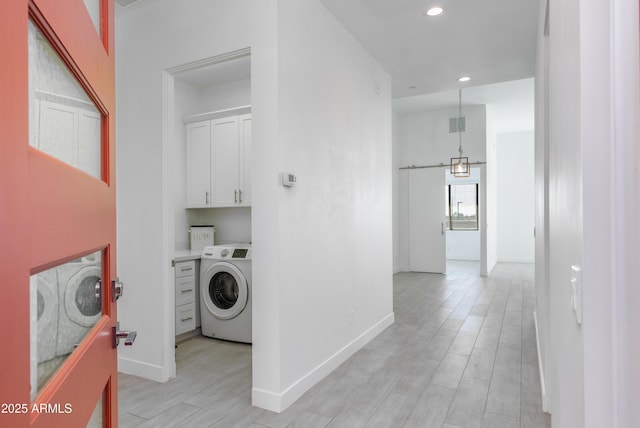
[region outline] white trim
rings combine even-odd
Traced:
[[[543,411],[549,413],[548,397],[546,390],[546,384],[542,360],[542,356],[540,344],[538,325],[537,316],[536,311],[533,311],[535,332],[536,336],[536,343],[538,359],[538,363],[540,383],[541,392],[542,408]]]
[[[172,208],[171,183],[167,172],[171,170],[169,166],[169,148],[175,132],[173,119],[175,115],[175,91],[174,75],[164,70],[162,76],[162,108],[162,172],[162,207],[163,211],[162,254],[165,268],[163,274],[163,286],[161,292],[163,296],[163,305],[165,316],[163,322],[163,374],[162,378],[170,379],[176,377],[175,344],[175,293],[174,272],[170,261],[174,258],[175,235],[174,224],[175,226],[174,213]]]
[[[166,71],[172,75],[177,73],[194,70],[200,68],[209,66],[245,57],[251,55],[251,48],[248,47],[207,58],[172,67],[166,69]]]
[[[279,413],[285,410],[308,390],[323,379],[330,373],[358,351],[366,344],[388,327],[394,323],[395,319],[394,313],[390,313],[375,325],[338,351],[298,380],[280,393],[254,388],[252,390],[252,405],[258,407],[275,412]]]
[[[514,258],[509,257],[505,258],[498,258],[498,263],[502,262],[513,263],[527,263],[532,264],[536,261],[535,260],[534,258]]]
[[[120,357],[118,359],[118,372],[126,374],[130,374],[141,377],[158,382],[164,383],[173,378],[166,376],[164,368],[161,366],[149,364],[141,361]]]
[[[232,116],[237,116],[249,114],[251,113],[251,104],[246,106],[241,106],[215,111],[183,116],[182,119],[185,124],[227,117]]]

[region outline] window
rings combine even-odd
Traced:
[[[446,221],[448,230],[478,230],[478,183],[470,184],[451,184],[446,186]]]

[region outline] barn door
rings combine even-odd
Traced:
[[[445,174],[441,168],[421,168],[409,170],[409,267],[411,271],[442,273],[446,273],[446,244],[445,221]]]

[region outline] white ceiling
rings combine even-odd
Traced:
[[[534,73],[536,38],[539,0],[321,0],[331,12],[390,74],[393,80],[393,98],[439,92],[459,87],[458,77],[467,75],[473,77],[468,86],[482,85],[531,77]],[[444,13],[436,17],[427,17],[423,12],[432,5],[444,8]]]
[[[464,106],[471,105],[485,105],[490,110],[495,133],[504,133],[534,130],[534,78],[519,80],[465,88],[462,91],[462,112],[464,116]],[[414,112],[454,108],[458,108],[458,90],[454,89],[433,94],[428,94],[410,97],[398,98],[393,100],[393,111],[399,115],[416,113]]]
[[[463,104],[489,104],[504,132],[533,129],[533,81],[539,0],[321,0],[327,8],[388,72],[392,79],[394,113],[401,114],[457,106],[457,88],[463,88]],[[192,71],[180,73],[176,77],[197,87],[203,88],[250,77],[250,62],[247,58]],[[445,13],[436,17],[428,17],[423,13],[431,6],[441,6]],[[141,0],[115,0],[122,7]],[[472,78],[471,82],[459,83],[457,78],[466,75]]]
[[[400,114],[454,107],[458,104],[458,87],[463,89],[463,105],[484,104],[490,106],[498,133],[532,130],[534,118],[534,77],[539,0],[321,0],[330,11],[389,73],[392,79],[393,107],[395,113]],[[424,12],[432,6],[441,6],[445,11],[441,16],[427,17]],[[471,81],[461,84],[457,78],[470,75]]]

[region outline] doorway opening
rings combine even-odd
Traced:
[[[202,304],[202,288],[207,285],[200,283],[202,246],[194,244],[193,232],[211,226],[210,241],[205,245],[216,245],[236,243],[251,244],[250,168],[251,62],[251,49],[245,48],[218,56],[170,68],[164,71],[163,148],[167,170],[165,186],[167,204],[165,208],[168,227],[165,232],[169,261],[176,266],[165,295],[175,310],[175,329],[167,335],[165,353],[167,360],[172,361],[178,366],[177,377],[186,370],[190,360],[206,352],[209,358],[224,361],[231,349],[246,363],[242,368],[248,376],[250,389],[252,349],[250,344],[218,341],[202,335],[203,318],[208,315]],[[233,190],[230,205],[224,200],[214,200],[214,194],[221,194],[219,186],[224,183],[215,175],[221,166],[215,162],[230,153],[214,147],[213,139],[204,144],[211,155],[204,156],[191,150],[193,146],[189,129],[198,124],[207,125],[211,136],[222,119],[225,136],[230,137],[235,123],[237,147],[232,150],[233,160],[228,159],[221,163],[226,168],[222,176],[239,175],[243,186],[240,190],[242,203],[233,203]],[[193,196],[196,188],[203,191],[202,203]],[[183,275],[179,269],[183,264],[187,270]],[[198,188],[199,184],[216,187]],[[226,369],[223,364],[219,369],[222,374]],[[234,182],[232,189],[239,189]]]
[[[445,171],[445,203],[446,255],[447,265],[459,261],[471,261],[480,263],[481,257],[481,211],[480,206],[481,172],[479,167],[472,167],[470,176],[461,178],[452,176],[448,170]]]

